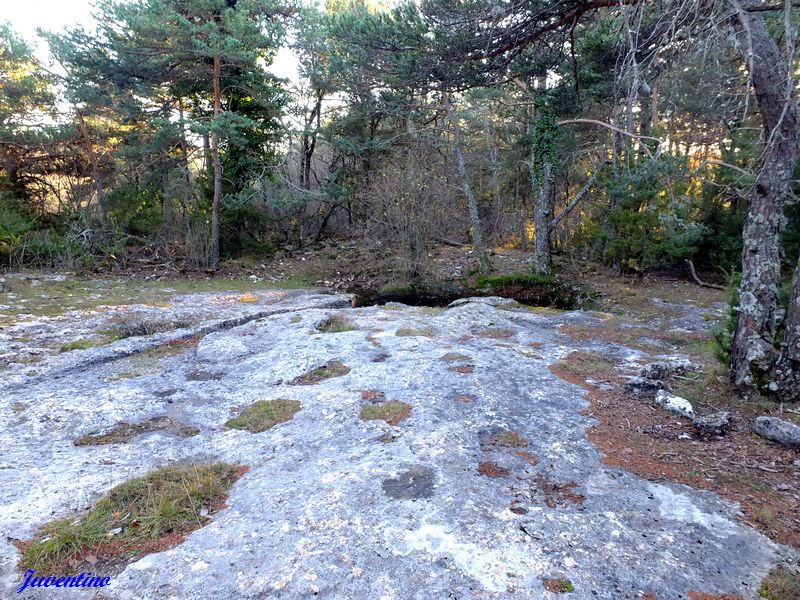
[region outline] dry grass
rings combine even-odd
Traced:
[[[121,422],[108,431],[104,432],[94,431],[88,433],[74,440],[73,445],[78,446],[118,444],[130,442],[136,437],[145,433],[165,430],[172,427],[173,423],[170,418],[161,416],[152,418],[142,423],[135,423]]]
[[[377,404],[366,405],[362,407],[359,415],[362,420],[383,420],[394,427],[411,415],[411,406],[401,401],[391,401]]]
[[[422,337],[433,338],[434,334],[433,330],[429,328],[399,328],[395,334],[398,337]]]
[[[21,563],[22,569],[35,569],[42,575],[71,573],[80,570],[80,563],[112,565],[175,545],[188,533],[205,525],[210,519],[213,512],[222,508],[228,492],[234,482],[246,472],[245,468],[223,463],[209,464],[180,464],[164,467],[115,487],[86,513],[77,519],[65,518],[44,525],[33,540],[22,543],[23,557]]]
[[[354,331],[358,329],[357,326],[350,321],[346,317],[339,315],[334,315],[327,318],[316,326],[317,330],[323,333],[339,333],[343,332]]]
[[[291,385],[313,385],[321,382],[327,379],[343,376],[350,372],[350,368],[339,361],[333,361],[297,377],[288,382]]]

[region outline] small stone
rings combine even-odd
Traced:
[[[673,375],[679,375],[691,370],[696,369],[696,366],[688,360],[684,359],[677,359],[675,360],[658,362],[645,365],[640,372],[640,377],[651,380],[659,380],[667,378]]]
[[[665,386],[661,381],[634,376],[628,378],[628,381],[625,386],[626,391],[636,394],[638,394],[660,390]]]
[[[782,420],[775,417],[761,416],[755,420],[754,431],[759,435],[766,438],[788,447],[800,447],[800,426]]]
[[[120,527],[118,527],[112,529],[107,532],[107,537],[112,537],[122,532],[124,530]]]
[[[656,394],[656,402],[667,410],[674,413],[691,419],[695,416],[692,404],[686,399],[669,393],[663,390],[659,390]]]
[[[693,418],[693,425],[702,433],[710,435],[720,435],[724,434],[731,424],[730,413],[726,411],[719,411],[709,415]]]

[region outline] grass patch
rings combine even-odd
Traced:
[[[495,328],[489,328],[475,333],[476,336],[484,338],[493,339],[497,340],[508,339],[516,335],[515,331],[509,329]]]
[[[189,327],[197,324],[197,319],[184,318],[164,319],[145,318],[137,316],[124,316],[114,320],[112,327],[108,332],[109,335],[116,337],[116,339],[123,339],[140,336],[148,336],[152,335]]]
[[[441,357],[441,360],[448,362],[467,362],[471,360],[471,356],[469,356],[464,354],[454,353],[449,352]]]
[[[161,416],[163,417],[155,417],[144,422],[135,424],[124,422],[119,423],[111,429],[105,432],[95,431],[90,432],[74,440],[73,444],[77,446],[119,444],[128,442],[142,434],[155,431],[161,431],[170,428],[173,424],[170,418]]]
[[[557,367],[582,378],[589,377],[605,376],[613,373],[615,367],[613,362],[599,354],[580,351],[575,351],[557,363]]]
[[[496,446],[511,448],[523,447],[527,445],[527,441],[516,432],[510,431],[505,431],[491,436],[490,443]]]
[[[401,401],[392,401],[383,403],[364,406],[362,407],[359,415],[362,420],[384,420],[390,425],[395,426],[410,416],[411,412],[411,406]]]
[[[328,379],[345,375],[350,372],[350,368],[339,361],[333,361],[297,377],[293,379],[288,383],[291,385],[311,385],[316,384]]]
[[[62,344],[59,348],[59,352],[63,353],[75,350],[83,350],[101,346],[114,342],[118,338],[108,335],[110,336],[104,336],[100,338],[83,338]]]
[[[759,589],[759,597],[769,600],[795,600],[800,599],[800,575],[792,572],[784,568],[778,568],[769,574],[763,581]]]
[[[429,328],[399,328],[395,334],[398,337],[422,337],[433,338],[434,334],[433,330]]]
[[[163,467],[115,487],[79,519],[59,519],[41,527],[35,539],[26,543],[21,564],[22,569],[36,569],[40,575],[63,574],[81,570],[74,564],[86,559],[91,565],[100,561],[104,565],[111,565],[180,543],[186,534],[205,525],[213,511],[223,508],[227,493],[235,481],[246,472],[244,468],[225,463],[203,464],[180,464]]]
[[[337,315],[333,315],[323,321],[316,326],[317,330],[323,333],[338,333],[358,330],[357,326],[343,316]]]
[[[267,430],[279,424],[291,420],[301,407],[301,402],[294,400],[278,399],[257,401],[243,410],[240,415],[227,421],[225,425],[231,428],[244,430],[254,433],[259,433]]]

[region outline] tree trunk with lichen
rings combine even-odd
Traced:
[[[742,277],[737,320],[731,351],[731,380],[738,385],[758,386],[769,381],[777,356],[775,341],[777,326],[777,303],[780,278],[780,237],[785,225],[784,206],[798,153],[798,126],[797,103],[793,88],[787,89],[789,70],[760,13],[741,9],[737,11],[738,26],[735,39],[749,71],[761,116],[766,143],[761,167],[751,194],[743,231]]]
[[[786,315],[786,329],[781,352],[773,373],[773,380],[779,400],[785,402],[795,402],[800,401],[800,259],[795,272],[793,284]]]

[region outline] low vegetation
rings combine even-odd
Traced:
[[[346,317],[339,315],[334,315],[329,317],[319,324],[317,325],[316,329],[323,333],[339,333],[357,330],[357,326],[350,321]]]
[[[312,370],[293,379],[288,383],[291,385],[313,385],[328,379],[343,376],[350,372],[350,368],[339,361],[332,361],[322,366]]]
[[[390,425],[395,426],[410,416],[412,407],[408,404],[400,401],[390,401],[376,404],[372,404],[363,406],[360,411],[360,418],[363,420],[383,420]]]
[[[301,402],[295,400],[277,399],[257,401],[243,410],[238,416],[227,421],[225,426],[235,429],[242,429],[254,433],[259,433],[267,430],[279,424],[291,420],[301,407]]]
[[[237,479],[247,472],[245,468],[225,463],[208,464],[178,464],[160,468],[144,476],[135,478],[112,489],[87,512],[76,519],[65,517],[42,526],[34,539],[22,544],[23,555],[21,569],[36,569],[39,575],[60,575],[80,571],[82,561],[93,565],[97,563],[111,567],[139,557],[152,551],[159,551],[175,545],[188,533],[207,524],[213,513],[223,508],[228,492]]]
[[[94,431],[85,434],[74,440],[74,445],[78,446],[120,444],[129,442],[138,436],[146,433],[165,430],[171,428],[173,424],[172,420],[167,417],[155,417],[141,423],[135,423],[121,422],[106,432]]]
[[[423,337],[434,338],[434,331],[429,328],[412,328],[404,327],[398,329],[395,334],[398,337]]]

